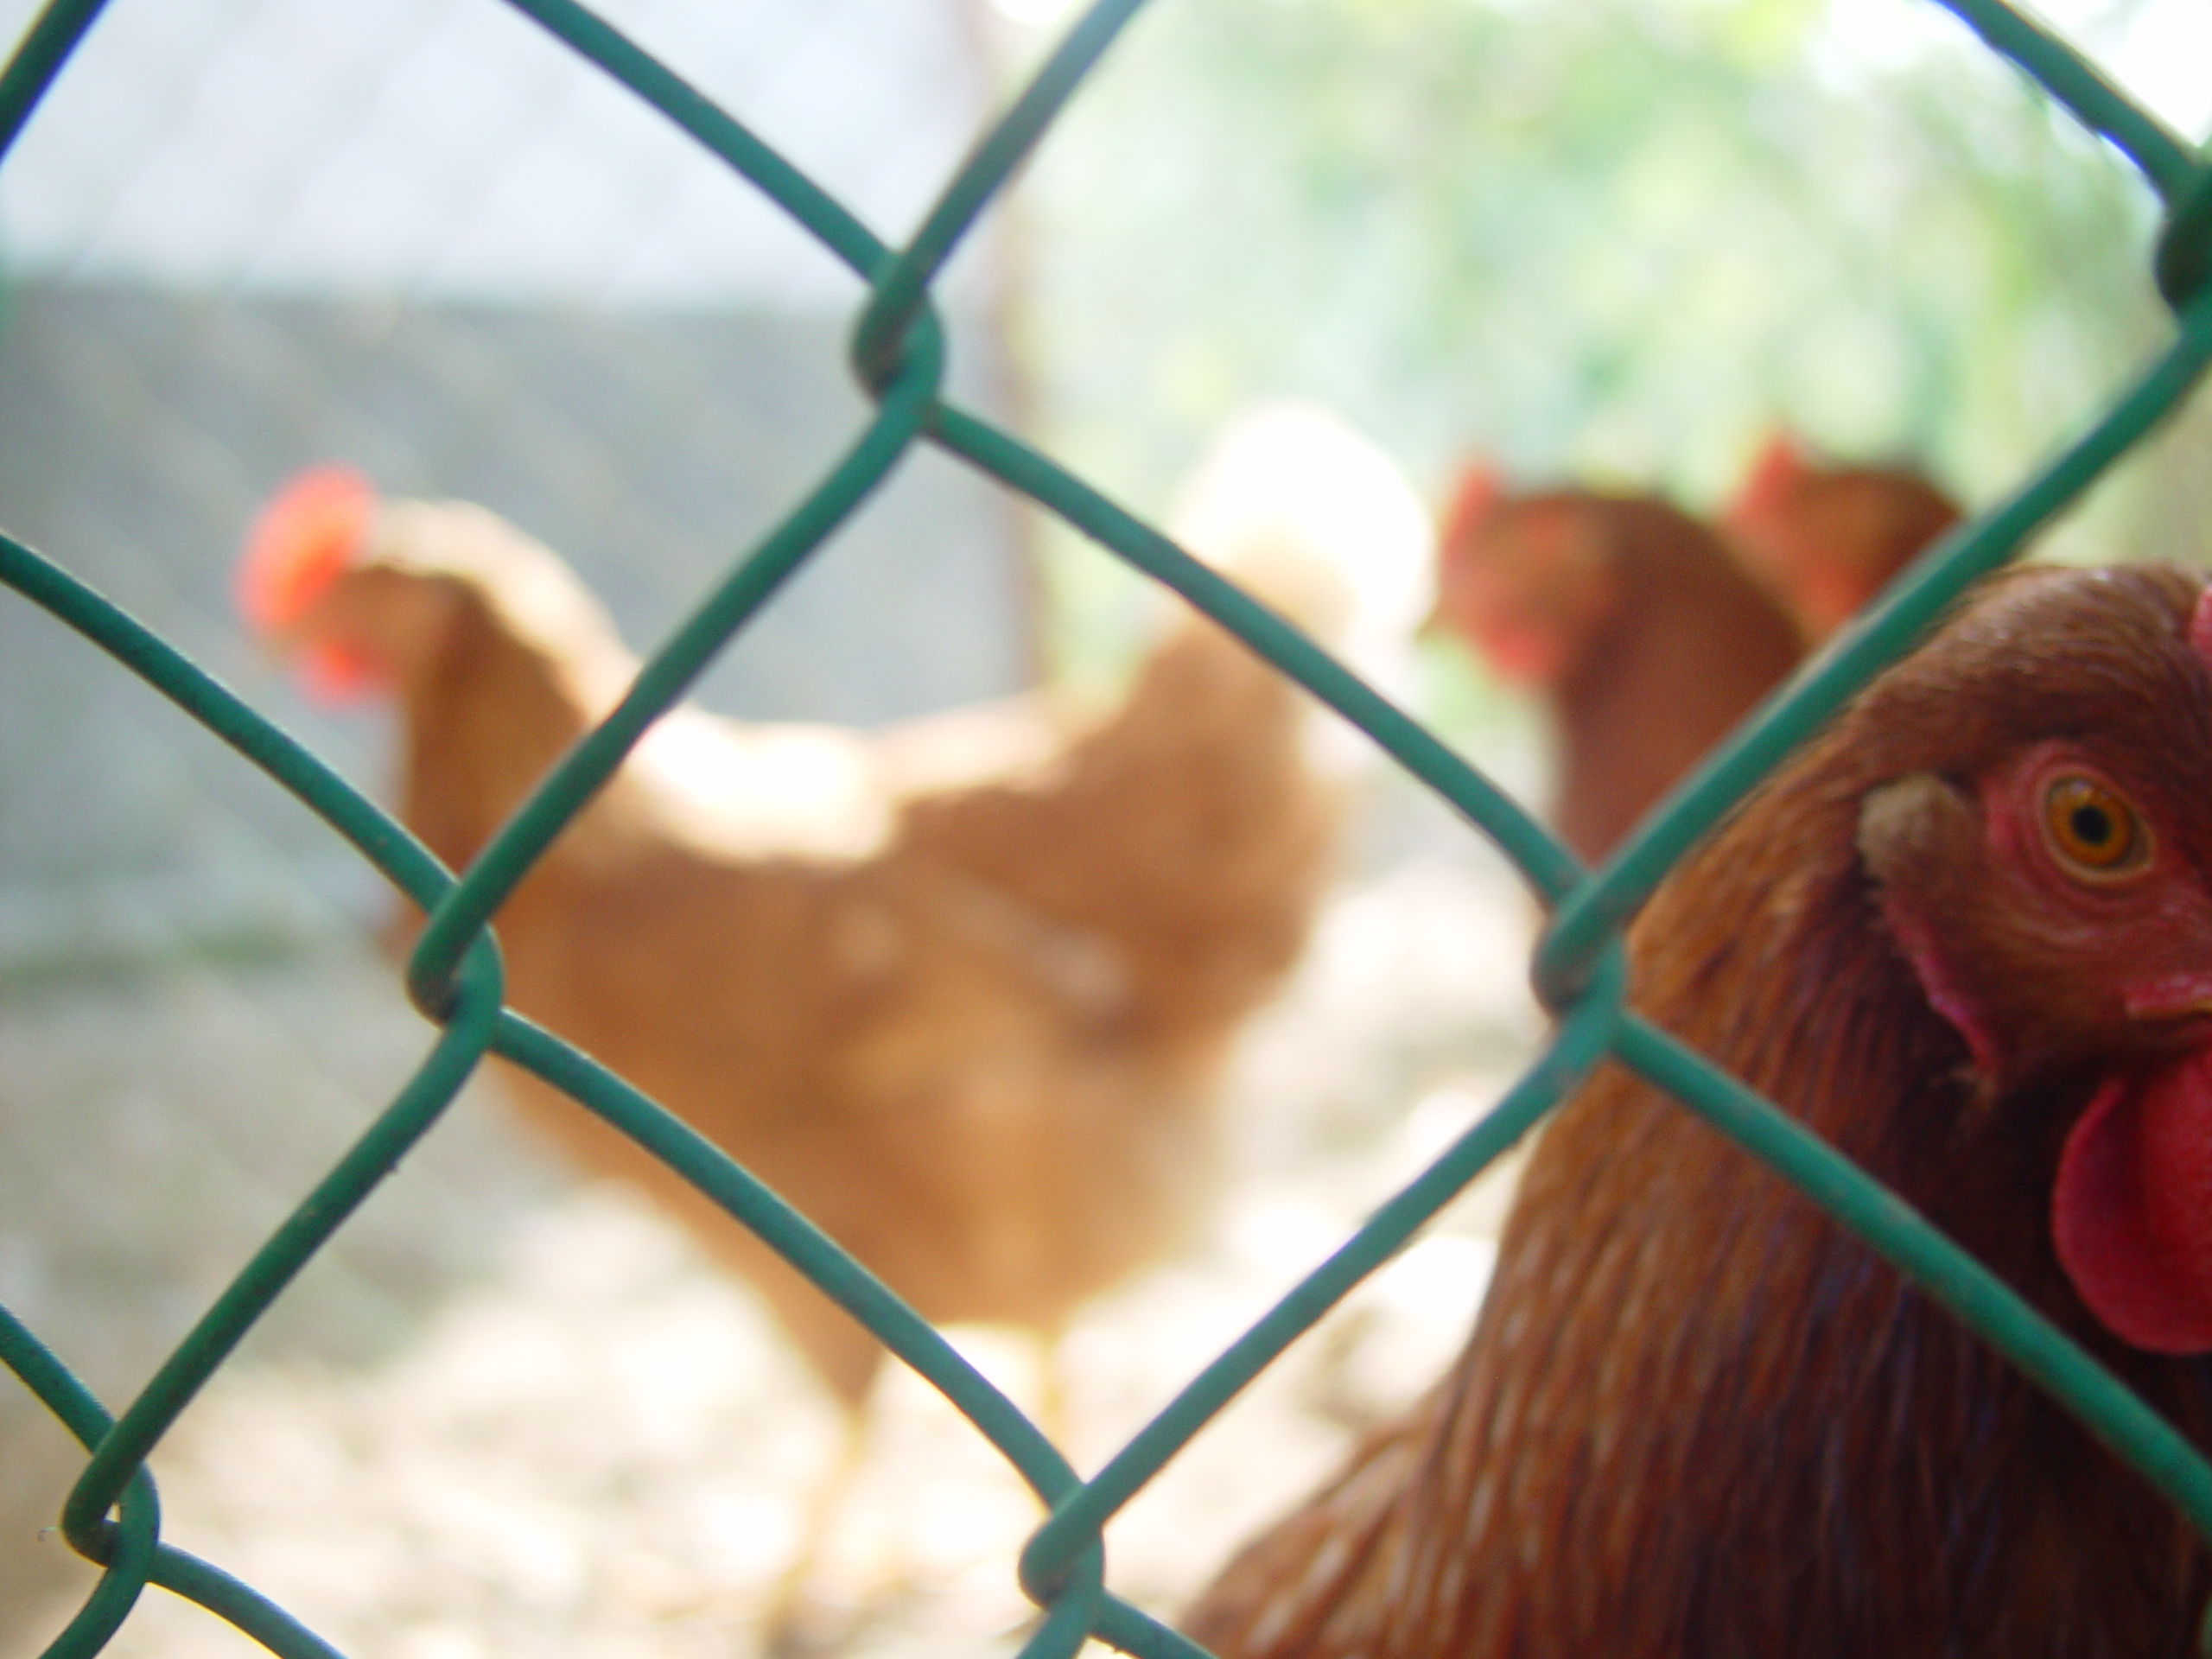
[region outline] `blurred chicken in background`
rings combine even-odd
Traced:
[[[1243,1020],[1274,995],[1300,954],[1332,869],[1346,791],[1319,758],[1309,700],[1232,636],[1185,610],[1159,634],[1118,708],[1073,722],[1039,696],[869,731],[729,721],[684,706],[659,721],[496,914],[512,1003],[652,1094],[795,1204],[934,1323],[1004,1323],[1052,1343],[1077,1305],[1177,1248],[1205,1215],[1218,1180],[1217,1089]],[[639,667],[598,602],[550,550],[475,505],[379,499],[353,474],[326,468],[298,477],[270,502],[253,531],[238,582],[247,618],[326,685],[363,685],[395,701],[404,732],[399,814],[450,868],[465,868],[550,766],[618,702]],[[1186,544],[1319,636],[1370,651],[1411,631],[1430,557],[1425,512],[1395,467],[1353,432],[1317,410],[1276,408],[1232,427],[1191,486],[1175,525]],[[755,1284],[847,1414],[849,1471],[880,1346],[773,1252],[668,1168],[532,1077],[508,1071],[515,1096],[587,1166],[643,1185]],[[786,1586],[798,1586],[838,1483],[830,1483]]]
[[[1570,849],[1587,863],[1600,861],[1678,779],[1797,664],[1802,651],[1792,622],[1704,526],[1657,497],[1611,495],[1576,489],[1510,495],[1485,461],[1465,465],[1441,525],[1435,622],[1465,640],[1499,679],[1541,696],[1555,725],[1559,768],[1550,820]]]
[[[1962,518],[1961,509],[1920,473],[1906,466],[1835,466],[1815,464],[1788,435],[1776,434],[1766,442],[1727,512],[1723,528],[1743,563],[1795,614],[1808,645],[1817,645],[1867,604],[1917,556]]]

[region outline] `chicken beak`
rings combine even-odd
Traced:
[[[2196,970],[2146,980],[2127,987],[2123,992],[2123,1006],[2129,1018],[2140,1021],[2171,1022],[2212,1017],[2212,970]]]

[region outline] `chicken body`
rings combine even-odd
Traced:
[[[661,1101],[794,1203],[933,1322],[998,1322],[1054,1335],[1078,1303],[1176,1246],[1203,1213],[1215,1181],[1217,1087],[1240,1023],[1274,993],[1299,953],[1331,868],[1342,791],[1311,765],[1303,695],[1212,624],[1188,616],[1157,645],[1118,710],[1072,729],[1033,700],[942,715],[869,735],[823,727],[747,726],[683,709],[660,721],[497,912],[510,1002]],[[540,777],[623,695],[637,668],[601,608],[551,553],[480,508],[400,501],[374,506],[362,543],[320,575],[257,578],[293,594],[271,626],[391,690],[404,729],[401,817],[450,868],[466,868]],[[830,1388],[857,1405],[881,1357],[876,1341],[766,1247],[654,1159],[531,1077],[512,1075],[519,1098],[590,1167],[629,1177],[683,1214],[761,1290]],[[1301,592],[1319,591],[1300,551],[1276,572]],[[1265,558],[1242,570],[1266,588]]]
[[[1904,466],[1851,467],[1815,465],[1787,438],[1777,435],[1763,449],[1726,516],[1726,532],[1746,568],[1770,588],[1796,617],[1808,643],[1816,645],[1847,621],[1962,516],[1956,504],[1917,471]]]
[[[1624,1659],[2189,1655],[2212,1582],[2205,1546],[2160,1497],[1991,1350],[1780,1179],[1634,1075],[1609,1065],[1563,1108],[1531,1155],[1471,1344],[1432,1394],[1363,1445],[1328,1488],[1244,1550],[1187,1617],[1190,1633],[1226,1659],[1556,1659],[1604,1652]],[[1986,585],[1927,646],[1877,681],[1662,887],[1630,934],[1636,1006],[1870,1168],[2108,1363],[2202,1448],[2212,1436],[2212,1231],[2202,1196],[2212,1141],[2212,619],[2197,575],[2141,569],[2019,572]]]
[[[1501,677],[1543,694],[1556,725],[1559,772],[1550,821],[1584,861],[1599,861],[1687,772],[1796,665],[1802,652],[1793,623],[1700,524],[1658,499],[1567,491],[1514,496],[1501,494],[1485,471],[1469,471],[1440,539],[1438,620],[1467,639]]]

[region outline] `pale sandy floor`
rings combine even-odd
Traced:
[[[748,1297],[637,1199],[556,1172],[480,1097],[465,1101],[193,1408],[156,1457],[168,1537],[238,1573],[360,1659],[747,1655],[759,1650],[758,1611],[791,1551],[805,1500],[835,1451],[836,1420]],[[423,1028],[392,1000],[388,969],[366,958],[16,1000],[0,1018],[0,1067],[12,1102],[0,1125],[0,1293],[113,1400],[134,1383],[420,1048]],[[1498,1093],[1539,1029],[1521,984],[1531,913],[1518,888],[1447,825],[1415,813],[1332,906],[1310,963],[1282,1007],[1253,1033],[1231,1107],[1239,1177],[1205,1248],[1091,1308],[1065,1348],[1074,1460],[1092,1468],[1370,1206]],[[1109,1535],[1109,1581],[1146,1606],[1173,1608],[1249,1529],[1320,1477],[1357,1425],[1414,1394],[1455,1349],[1485,1274],[1502,1184],[1489,1181],[1268,1376],[1134,1503]],[[1007,1651],[1028,1613],[1012,1564],[1036,1509],[994,1453],[932,1393],[901,1370],[881,1391],[868,1462],[827,1545],[816,1584],[825,1646],[861,1656]],[[44,1417],[11,1394],[0,1407],[0,1656],[35,1654],[82,1591],[85,1575],[59,1541],[39,1539],[75,1464]],[[153,1592],[111,1652],[200,1659],[259,1651],[211,1618]],[[1024,1403],[1037,1391],[1024,1345],[979,1332],[961,1344]]]

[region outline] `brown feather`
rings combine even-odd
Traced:
[[[1808,643],[1818,645],[1867,604],[1917,556],[1961,518],[1961,510],[1943,492],[1909,466],[1819,466],[1800,456],[1788,439],[1771,439],[1729,512],[1726,529],[1746,567],[1771,589],[1797,620]]]

